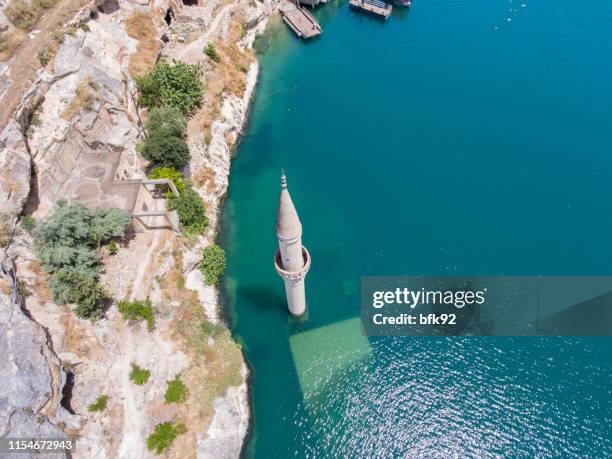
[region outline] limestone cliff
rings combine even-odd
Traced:
[[[145,441],[157,423],[179,418],[189,430],[176,440],[166,457],[238,457],[247,431],[249,416],[246,381],[247,371],[240,351],[223,325],[212,333],[201,330],[201,321],[219,322],[218,291],[205,284],[196,266],[203,248],[215,238],[220,205],[226,192],[232,149],[245,122],[259,67],[249,48],[274,8],[272,4],[244,0],[214,1],[189,6],[170,0],[148,2],[110,1],[82,5],[65,0],[43,15],[39,24],[53,24],[53,33],[43,27],[34,37],[45,57],[34,73],[18,73],[24,45],[0,65],[1,102],[12,111],[0,127],[0,195],[3,231],[0,282],[0,351],[10,359],[0,362],[0,373],[8,376],[0,386],[0,435],[79,436],[75,457],[153,457]],[[46,283],[46,276],[33,254],[31,237],[18,224],[19,215],[46,216],[59,198],[82,202],[91,206],[133,208],[139,201],[134,181],[144,176],[142,161],[134,148],[142,138],[141,112],[135,104],[134,76],[150,70],[160,56],[203,65],[206,90],[204,104],[189,123],[189,143],[192,154],[189,170],[193,183],[206,202],[212,224],[206,237],[185,240],[168,228],[137,233],[113,256],[102,250],[104,270],[101,279],[116,299],[151,299],[157,311],[156,330],[148,331],[144,323],[125,322],[113,306],[97,324],[76,317],[69,306],[54,304]],[[189,400],[183,405],[163,403],[167,382],[179,374],[189,387]],[[128,379],[133,362],[152,372],[146,386],[136,386]],[[213,42],[223,57],[221,65],[212,64],[201,51]],[[107,408],[99,414],[87,409],[101,393],[109,396]],[[64,22],[59,20],[61,7],[71,13]]]

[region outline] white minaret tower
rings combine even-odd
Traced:
[[[284,281],[289,310],[295,316],[301,316],[306,311],[306,303],[304,279],[310,267],[311,261],[309,253],[302,245],[301,239],[302,233],[302,226],[288,190],[286,178],[283,171],[281,177],[281,188],[277,218],[276,232],[279,242],[279,248],[275,254],[275,269]]]

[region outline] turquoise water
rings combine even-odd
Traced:
[[[224,213],[224,240],[229,262],[226,283],[229,316],[252,369],[254,424],[246,454],[255,457],[478,457],[505,456],[605,457],[612,455],[612,372],[610,339],[502,338],[445,339],[365,338],[358,331],[360,276],[416,274],[611,275],[612,243],[612,4],[608,0],[543,2],[416,0],[410,12],[397,9],[385,24],[349,11],[346,3],[330,3],[317,10],[325,34],[308,44],[291,37],[282,25],[260,41],[262,70],[248,128],[233,165],[228,199]],[[289,187],[304,225],[304,241],[314,260],[306,282],[309,307],[307,319],[298,323],[287,316],[282,283],[273,270],[272,257],[277,245],[274,230],[281,167],[287,171]]]

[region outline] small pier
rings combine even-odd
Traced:
[[[322,33],[322,29],[318,22],[310,13],[300,6],[290,2],[286,2],[279,8],[284,21],[297,36],[304,39],[308,39],[319,35]]]
[[[385,3],[385,2],[378,0],[350,0],[349,4],[350,8],[357,10],[365,13],[382,19],[387,20],[391,14],[392,10],[392,6]]]

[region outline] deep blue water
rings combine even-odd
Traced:
[[[254,457],[495,457],[612,457],[612,340],[605,338],[362,338],[352,336],[359,331],[337,325],[359,315],[359,282],[362,275],[442,274],[521,275],[612,275],[612,3],[608,0],[551,2],[415,0],[409,12],[397,9],[386,24],[350,11],[345,1],[327,4],[316,11],[325,31],[320,38],[308,43],[296,40],[281,24],[259,42],[262,69],[248,129],[234,161],[224,219],[224,243],[230,260],[225,284],[234,334],[243,346],[253,373],[254,426],[247,454]],[[307,320],[297,323],[287,316],[282,283],[273,270],[272,257],[277,244],[274,231],[280,171],[284,167],[304,228],[304,241],[314,260],[306,282],[309,307]],[[303,383],[315,379],[316,391]]]

